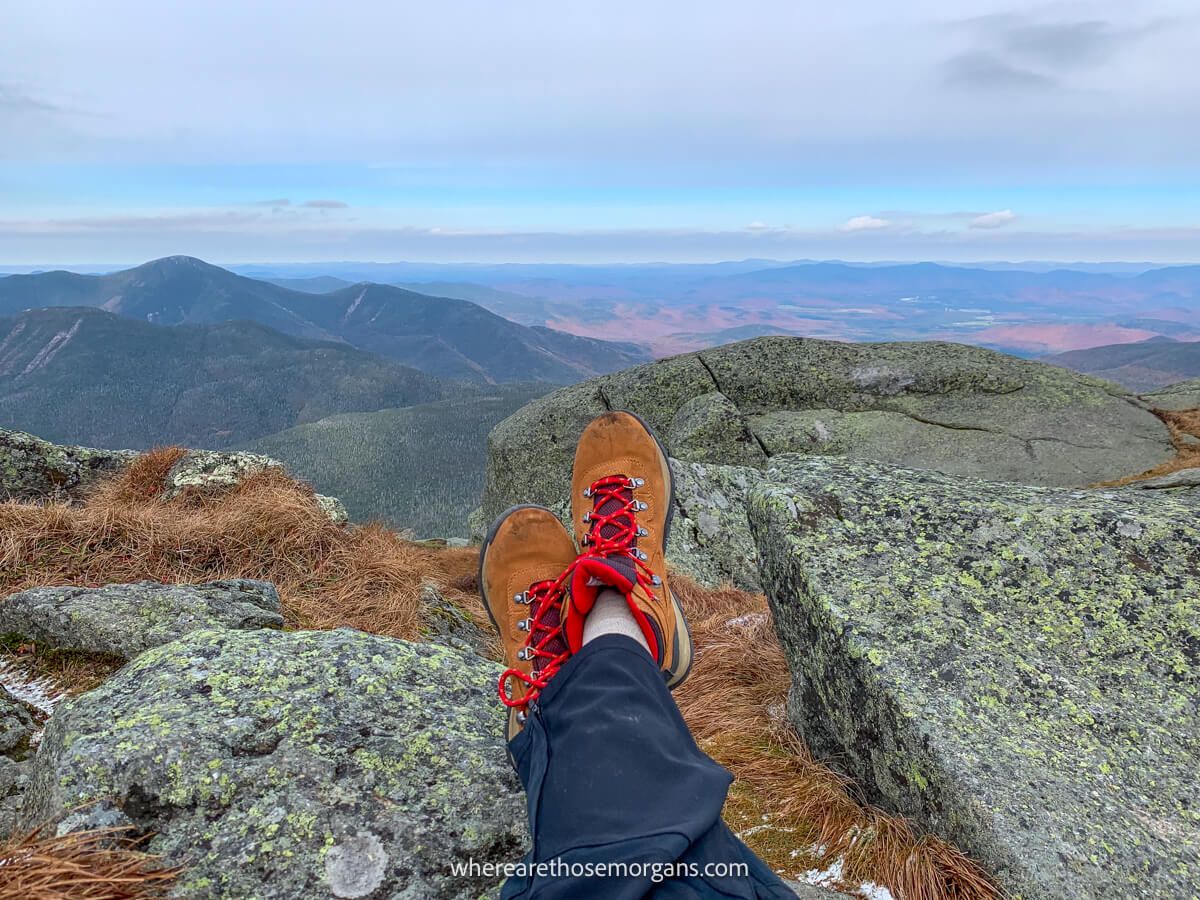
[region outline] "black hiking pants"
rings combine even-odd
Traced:
[[[708,898],[775,898],[795,900],[795,894],[729,830],[720,815],[733,776],[698,749],[654,662],[643,648],[627,636],[611,634],[592,640],[564,665],[542,693],[523,730],[508,746],[526,793],[533,847],[521,865],[542,864],[541,871],[522,872],[505,882],[502,898]]]

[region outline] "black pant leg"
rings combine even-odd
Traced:
[[[558,865],[558,874],[509,879],[502,894],[506,898],[597,897],[625,900],[650,895],[665,897],[795,897],[724,824],[720,816],[732,776],[698,749],[653,660],[638,643],[622,635],[605,635],[591,642],[563,666],[537,702],[522,733],[510,743],[510,751],[527,794],[533,848],[525,862]],[[615,863],[643,865],[642,878],[573,877],[563,866],[605,865]],[[724,878],[703,876],[706,864],[745,865],[751,874]]]

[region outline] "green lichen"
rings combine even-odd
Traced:
[[[1200,753],[1200,529],[1194,507],[1179,501],[1051,491],[836,461],[777,458],[771,476],[753,495],[750,512],[778,625],[794,664],[793,713],[815,752],[842,762],[877,801],[917,817],[989,864],[1014,893],[1073,896],[1071,883],[1099,891],[1149,878],[1163,897],[1179,886],[1164,875],[1177,865],[1196,867],[1200,846],[1190,811],[1200,807],[1193,770]],[[1142,874],[1148,857],[1156,874]]]
[[[94,802],[115,802],[141,830],[155,834],[148,849],[189,867],[177,893],[203,897],[326,896],[323,862],[329,848],[363,830],[380,840],[396,872],[424,896],[460,893],[467,885],[448,886],[444,859],[468,856],[505,862],[519,856],[524,839],[524,800],[503,751],[503,711],[493,693],[498,667],[485,660],[446,649],[339,630],[331,632],[194,632],[178,642],[149,651],[97,689],[78,699],[52,720],[43,744],[45,775],[31,790],[30,817],[53,820]]]

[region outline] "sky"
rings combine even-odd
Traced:
[[[1200,261],[1200,10],[1192,0],[1034,4],[995,0],[845,0],[838,4],[800,0],[618,0],[587,4],[547,0],[325,0],[214,0],[188,4],[146,0],[6,0],[0,39],[0,265],[126,263],[183,253],[225,263],[355,260],[582,262],[704,261],[728,259]]]

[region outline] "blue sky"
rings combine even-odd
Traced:
[[[1191,2],[1029,4],[979,0],[821,3],[786,0],[612,2],[587,6],[542,0],[456,0],[440,4],[260,0],[183,5],[133,0],[52,4],[9,0],[0,41],[0,264],[119,263],[184,252],[222,262],[338,260],[565,261],[715,260],[741,257],[959,260],[1012,259],[1200,261],[1200,68],[1194,64],[1200,17]]]

